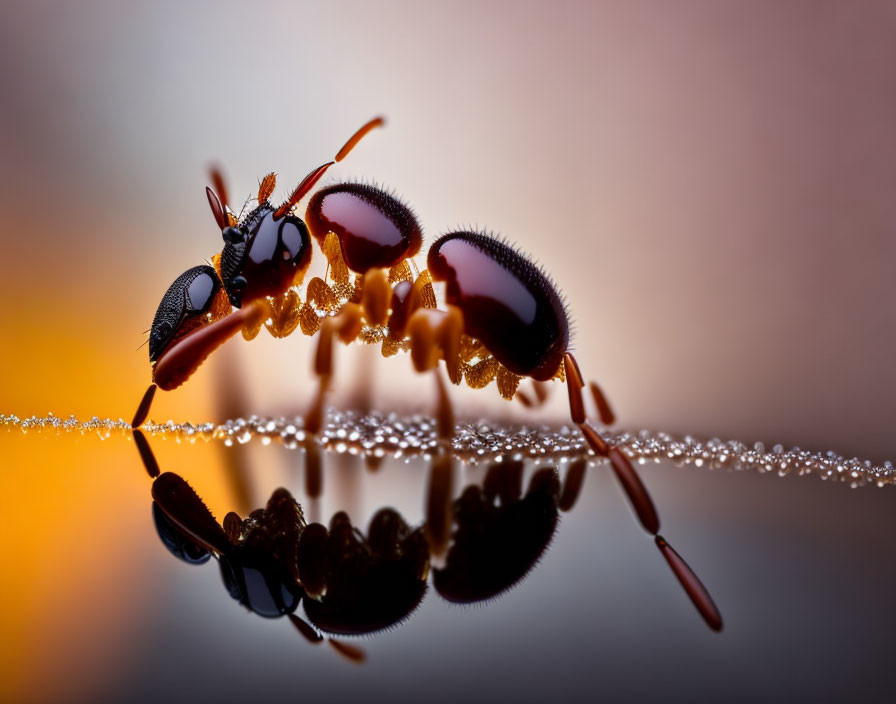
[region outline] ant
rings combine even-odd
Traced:
[[[411,208],[378,187],[344,182],[316,191],[309,200],[304,221],[294,214],[297,206],[330,167],[344,158],[370,131],[385,124],[381,116],[364,124],[329,161],[311,171],[279,207],[269,202],[276,185],[275,173],[268,174],[259,183],[256,208],[240,219],[230,210],[222,176],[216,171],[206,195],[225,244],[210,266],[196,266],[178,277],[162,298],[151,328],[148,350],[154,378],[139,406],[131,426],[138,429],[146,419],[157,387],[170,391],[185,382],[215,348],[239,332],[252,340],[264,325],[274,337],[284,337],[299,329],[307,336],[318,335],[314,369],[319,381],[318,395],[304,422],[311,436],[319,431],[325,394],[332,377],[333,340],[379,344],[385,357],[408,350],[416,372],[433,371],[437,380],[440,436],[447,440],[453,432],[453,412],[438,366],[443,360],[450,382],[480,389],[495,381],[500,395],[534,408],[546,400],[546,381],[566,382],[571,417],[596,455],[607,458],[636,515],[710,628],[721,631],[722,618],[704,585],[659,532],[660,522],[654,503],[628,457],[616,445],[607,443],[586,417],[583,390],[586,382],[570,349],[569,312],[549,276],[504,240],[477,232],[457,231],[440,236],[429,248],[426,268],[415,273],[414,256],[421,250],[422,230]],[[310,262],[313,236],[327,260],[327,275],[307,282],[303,301],[298,292]],[[588,385],[602,423],[610,426],[616,418],[598,384]],[[444,282],[446,309],[438,309],[432,282]],[[535,400],[518,387],[524,377],[534,382]]]

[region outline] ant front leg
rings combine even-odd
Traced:
[[[261,323],[268,313],[266,308],[257,303],[252,303],[213,322],[196,329],[162,352],[155,365],[153,373],[153,382],[146,391],[132,422],[132,428],[138,428],[144,423],[148,415],[157,387],[163,390],[172,390],[182,385],[216,348],[245,328],[252,328]]]

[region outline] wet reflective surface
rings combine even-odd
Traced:
[[[174,472],[188,482],[222,528],[196,527],[226,557],[206,559],[152,509],[155,492],[135,443],[124,436],[61,436],[0,432],[0,451],[7,460],[4,514],[25,538],[5,545],[4,602],[5,630],[26,645],[17,652],[18,672],[4,681],[56,701],[145,701],[212,696],[218,701],[304,696],[326,701],[362,696],[372,702],[424,691],[424,700],[486,700],[503,695],[530,702],[555,695],[583,701],[596,696],[678,701],[753,700],[764,697],[773,681],[777,698],[844,698],[885,693],[896,572],[889,535],[894,526],[890,487],[856,489],[808,478],[764,476],[649,463],[641,468],[671,538],[713,593],[726,621],[722,635],[709,632],[637,524],[607,468],[567,462],[434,462],[423,455],[367,461],[356,455],[322,450],[319,477],[309,485],[306,450],[276,444],[205,442],[191,444],[151,435],[147,439],[164,477]],[[305,596],[270,579],[277,529],[251,539],[247,527],[278,524],[259,515],[282,486],[300,504],[309,533]],[[443,514],[433,510],[433,486],[451,494]],[[57,689],[44,675],[51,664],[66,689]],[[817,667],[835,649],[837,669]],[[582,493],[566,488],[571,474]]]

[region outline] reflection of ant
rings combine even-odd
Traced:
[[[555,379],[566,382],[571,416],[595,454],[608,459],[635,512],[710,627],[719,631],[722,620],[705,587],[659,534],[660,523],[653,501],[623,450],[607,442],[587,420],[582,391],[585,382],[569,349],[570,327],[567,311],[551,280],[534,264],[505,242],[484,234],[462,230],[442,235],[429,247],[427,268],[412,274],[413,258],[422,245],[422,229],[410,209],[388,193],[373,186],[344,183],[321,189],[310,198],[304,221],[294,214],[295,207],[334,163],[342,160],[368,132],[384,123],[379,117],[361,127],[331,161],[311,171],[283,204],[276,207],[269,200],[276,186],[275,174],[267,174],[258,186],[257,207],[240,219],[230,209],[222,177],[213,173],[215,189],[207,188],[209,204],[224,241],[223,251],[213,258],[214,267],[197,266],[178,277],[162,298],[150,331],[149,352],[154,377],[131,423],[136,429],[146,420],[156,387],[171,390],[185,382],[212,351],[239,331],[250,340],[265,326],[274,337],[285,337],[297,329],[318,337],[314,368],[320,383],[316,401],[304,422],[311,435],[320,429],[323,400],[332,376],[333,337],[347,344],[355,340],[380,345],[384,357],[408,350],[416,372],[434,371],[438,382],[440,430],[445,439],[453,432],[452,410],[438,368],[442,359],[451,382],[480,389],[495,380],[501,396],[537,406],[547,398],[544,382]],[[311,235],[317,240],[328,263],[326,278],[312,278],[300,299],[299,289],[311,259]],[[615,417],[599,387],[593,381],[589,386],[602,423],[610,425]],[[445,283],[446,310],[438,310],[432,281]],[[535,399],[517,387],[527,377],[534,383]]]
[[[451,466],[435,460],[426,524],[413,529],[391,508],[382,508],[372,517],[366,536],[353,526],[343,510],[333,515],[328,528],[319,523],[306,523],[302,509],[286,488],[275,489],[264,508],[253,511],[244,519],[230,511],[220,525],[191,487],[175,472],[161,473],[142,431],[133,431],[147,472],[152,476],[153,517],[159,537],[170,552],[188,564],[205,564],[213,554],[219,562],[222,579],[229,594],[249,610],[270,619],[287,615],[300,632],[312,642],[324,641],[324,635],[363,635],[386,629],[408,618],[424,598],[432,554],[445,553],[444,567],[432,569],[435,592],[450,602],[471,603],[487,600],[521,582],[544,552],[557,528],[559,509],[571,510],[581,488],[585,461],[571,464],[562,491],[556,469],[542,468],[534,474],[524,495],[522,491],[523,462],[508,461],[491,465],[482,483],[467,486],[452,503],[449,482],[438,481],[438,474]],[[355,661],[364,660],[363,651],[329,637],[329,641],[339,652]],[[307,621],[295,614],[301,602]]]

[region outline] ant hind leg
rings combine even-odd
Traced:
[[[681,557],[658,532],[660,527],[659,518],[652,500],[647,490],[626,454],[614,444],[609,443],[586,421],[582,396],[583,380],[577,364],[573,356],[567,352],[564,359],[567,386],[569,391],[570,415],[582,432],[589,445],[596,454],[609,459],[617,479],[627,496],[642,526],[654,537],[655,543],[675,576],[710,629],[717,632],[722,629],[722,618],[708,591],[693,571]],[[602,420],[606,425],[613,421],[613,414],[598,386],[592,382],[590,388]]]

